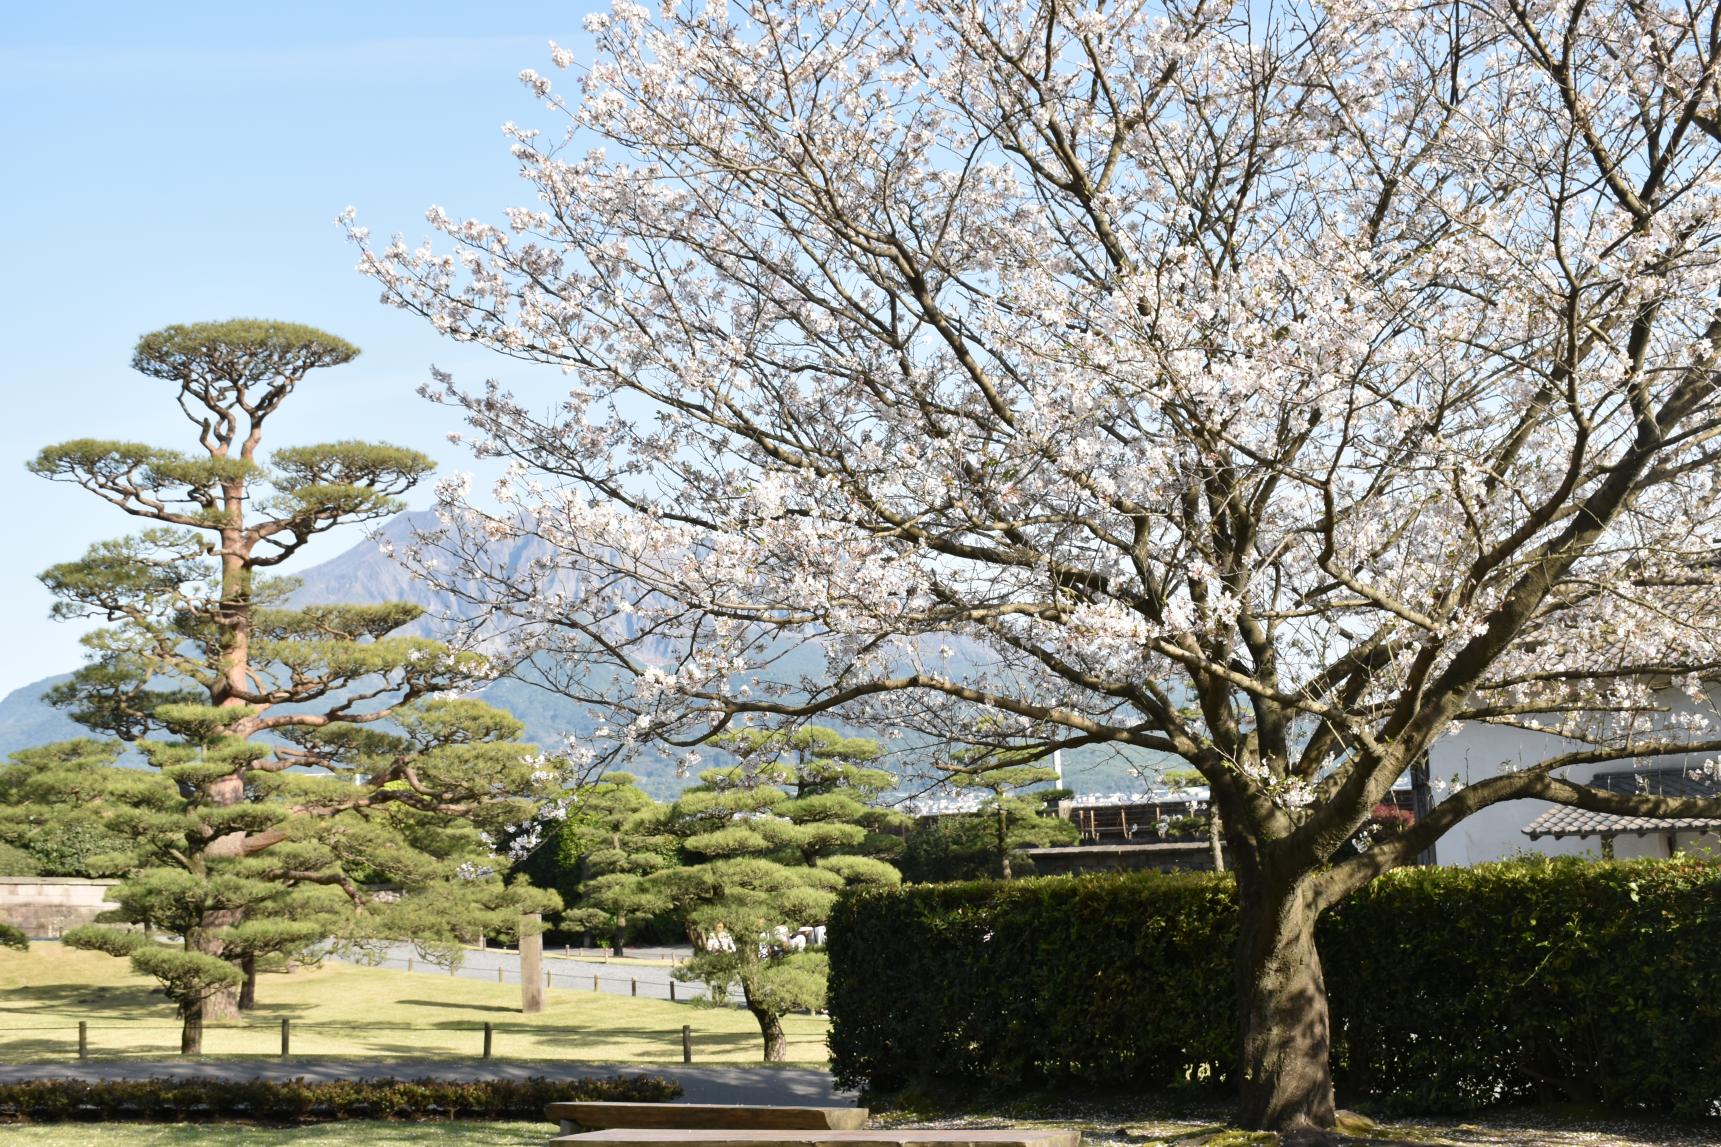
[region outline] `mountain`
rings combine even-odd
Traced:
[[[298,605],[332,602],[367,603],[410,600],[428,611],[411,629],[423,634],[434,634],[438,618],[465,616],[461,603],[415,578],[375,542],[366,540],[325,562],[296,574],[300,584],[290,600]],[[526,726],[526,738],[548,748],[559,746],[568,733],[578,737],[590,732],[594,722],[578,705],[558,695],[516,679],[493,681],[476,695],[510,712]],[[0,758],[22,748],[89,734],[65,714],[43,702],[45,691],[69,676],[63,673],[22,687],[0,699]],[[1064,754],[1065,783],[1083,793],[1138,792],[1143,786],[1135,771],[1153,767],[1157,755],[1142,751],[1092,747]],[[660,799],[675,796],[691,779],[676,777],[674,758],[662,752],[643,755],[627,767],[641,778],[641,787]],[[400,513],[378,531],[386,541],[403,548],[415,530],[435,525],[433,512]],[[823,668],[816,649],[796,650],[780,669],[815,674]],[[528,539],[498,558],[513,566],[531,561],[543,543]]]
[[[48,706],[43,697],[51,687],[68,679],[70,674],[60,674],[20,687],[0,699],[0,755],[8,754],[22,748],[89,735],[89,731],[76,723],[64,711]]]

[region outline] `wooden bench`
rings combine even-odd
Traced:
[[[591,1131],[615,1129],[796,1130],[856,1130],[864,1127],[869,1110],[857,1107],[767,1106],[728,1104],[641,1103],[604,1101],[556,1102],[546,1107],[546,1118],[559,1124],[561,1135],[570,1135],[582,1128]]]
[[[740,1129],[615,1129],[561,1136],[550,1141],[553,1147],[1079,1147],[1081,1134],[1078,1130],[1003,1130],[945,1129],[852,1130],[822,1129],[754,1130]],[[665,1104],[671,1110],[682,1105]]]

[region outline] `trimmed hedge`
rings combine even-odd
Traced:
[[[1608,862],[1536,858],[1470,868],[1423,868],[1389,874],[1327,914],[1318,933],[1333,1019],[1335,1079],[1342,1101],[1402,1112],[1442,1113],[1526,1100],[1572,1100],[1687,1117],[1721,1115],[1721,866],[1696,860]],[[1048,1085],[1149,1090],[1228,1089],[1235,1061],[1237,1009],[1231,962],[1238,929],[1232,883],[1212,874],[1127,873],[863,891],[844,895],[830,921],[832,1057],[839,1081],[883,1091],[938,1080],[1003,1089]]]
[[[165,1079],[90,1082],[59,1079],[0,1083],[0,1123],[84,1121],[238,1121],[281,1125],[351,1119],[395,1120],[504,1119],[541,1121],[548,1103],[575,1100],[669,1102],[683,1093],[680,1084],[660,1077],[637,1075],[605,1078],[455,1081],[375,1079],[340,1081],[191,1080]]]

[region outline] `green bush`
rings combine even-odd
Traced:
[[[1721,1115],[1721,866],[1699,861],[1594,863],[1537,859],[1463,869],[1416,869],[1390,874],[1327,914],[1318,936],[1332,1007],[1335,1078],[1342,1101],[1404,1112],[1450,1112],[1530,1099],[1578,1101],[1685,1116]],[[864,891],[844,897],[831,918],[831,1056],[840,1082],[883,1090],[941,1080],[1002,1090],[1049,1084],[1158,1090],[1229,1087],[1235,1061],[1236,1009],[1231,969],[1237,918],[1231,882],[1210,874],[1131,873]]]
[[[1232,1059],[1230,951],[1236,937],[1231,885],[1225,878],[1190,873],[1170,875],[1089,876],[925,886],[844,896],[830,920],[832,1055],[839,1081],[887,1090],[911,1082],[941,1078],[1011,1087],[1041,1082],[1169,1088],[1195,1081],[1197,1064],[1224,1065]]]
[[[285,1125],[343,1119],[439,1120],[455,1118],[541,1120],[547,1103],[563,1101],[592,1100],[665,1103],[681,1095],[681,1085],[660,1077],[637,1075],[605,1078],[455,1081],[374,1079],[337,1081],[142,1080],[89,1082],[66,1080],[37,1080],[0,1084],[0,1123],[88,1121],[154,1121],[221,1120]]]
[[[1696,860],[1591,863],[1568,859],[1400,871],[1335,909],[1319,934],[1337,1038],[1335,1069],[1340,1087],[1404,1111],[1456,1111],[1521,1100],[1572,1101],[1691,1117],[1721,1114],[1721,866]]]
[[[0,922],[0,947],[10,948],[21,951],[27,951],[29,947],[29,940],[27,935],[22,929],[4,922]]]

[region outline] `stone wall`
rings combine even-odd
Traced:
[[[36,877],[0,877],[0,920],[20,928],[33,938],[52,938],[77,925],[93,922],[97,914],[112,906],[104,902],[106,894],[118,881],[97,879]]]

